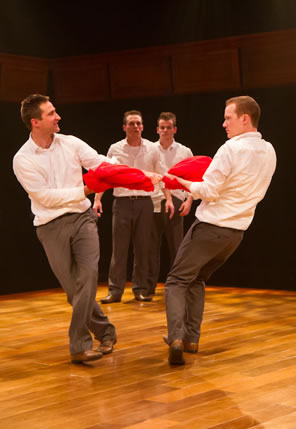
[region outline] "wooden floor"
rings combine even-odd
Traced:
[[[296,429],[296,292],[278,292],[223,288],[207,288],[205,315],[199,353],[195,355],[185,354],[187,364],[183,367],[169,367],[167,360],[168,349],[161,337],[166,333],[164,290],[160,285],[157,295],[152,303],[135,302],[130,288],[126,289],[123,302],[102,306],[117,328],[118,340],[115,351],[92,364],[84,365],[74,365],[69,362],[67,332],[71,311],[62,292],[55,290],[0,297],[0,331],[1,335],[0,352],[0,429],[74,429],[167,428],[180,429],[189,428],[242,429],[249,428]],[[105,296],[107,287],[99,286],[97,298]]]

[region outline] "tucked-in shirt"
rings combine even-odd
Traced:
[[[80,139],[73,136],[60,134],[55,134],[51,146],[45,149],[37,145],[30,136],[28,140],[15,155],[13,161],[13,167],[16,177],[28,194],[31,201],[31,209],[34,215],[34,226],[45,224],[58,217],[66,213],[81,213],[87,210],[91,205],[90,200],[85,197],[82,170],[82,166],[86,169],[98,167],[103,161],[112,162],[116,162],[102,155],[100,155],[92,148]]]
[[[256,206],[260,200],[262,200],[268,188],[276,166],[276,155],[272,145],[264,140],[259,132],[248,132],[232,138],[220,147],[203,177],[203,182],[193,182],[190,189],[194,199],[202,199],[201,204],[197,207],[196,216],[200,221],[223,227],[227,227],[242,230],[246,230],[252,222]]]
[[[193,156],[191,149],[179,143],[174,140],[172,144],[165,150],[158,140],[155,144],[160,154],[160,159],[165,168],[166,173],[173,166],[179,162],[189,157]],[[154,207],[154,212],[161,212],[161,202],[165,197],[163,192],[161,189],[163,185],[161,184],[155,187],[155,191],[152,196]],[[171,194],[182,201],[187,197],[187,193],[180,189],[170,190]]]
[[[122,164],[132,167],[151,172],[155,172],[161,174],[165,173],[165,169],[160,160],[159,152],[154,144],[150,141],[146,139],[141,139],[141,144],[138,146],[132,146],[128,144],[126,138],[120,141],[111,145],[107,154],[108,157],[114,157]],[[119,187],[114,189],[113,193],[115,197],[130,196],[137,196],[135,195],[148,196],[154,192],[148,192],[141,190],[130,190],[126,188]]]

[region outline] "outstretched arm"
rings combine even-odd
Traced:
[[[165,173],[165,176],[172,180],[175,179],[189,191],[190,191],[190,187],[193,182],[186,180],[174,175],[167,173]]]
[[[150,179],[153,185],[155,185],[161,181],[163,176],[159,174],[154,172],[150,172],[148,171],[142,170],[145,175]]]

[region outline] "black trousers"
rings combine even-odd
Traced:
[[[210,277],[229,257],[239,245],[243,237],[243,231],[227,228],[223,228],[196,220],[187,233],[179,249],[173,266],[167,278],[165,288],[167,320],[168,326],[168,340],[170,344],[175,339],[181,339],[191,342],[199,342],[200,334],[200,328],[203,316],[205,297],[205,283]]]

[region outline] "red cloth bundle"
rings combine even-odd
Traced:
[[[143,190],[148,192],[154,190],[154,187],[151,181],[141,170],[124,165],[116,165],[104,162],[94,170],[91,169],[83,175],[84,181],[88,188],[96,192],[103,192],[111,188],[122,187],[134,190]]]
[[[202,182],[204,174],[211,162],[212,158],[205,156],[194,156],[185,159],[176,164],[171,168],[169,169],[168,173],[193,182]],[[171,179],[165,176],[164,175],[163,181],[167,189],[182,189],[187,191],[187,188],[183,187],[176,179]]]

